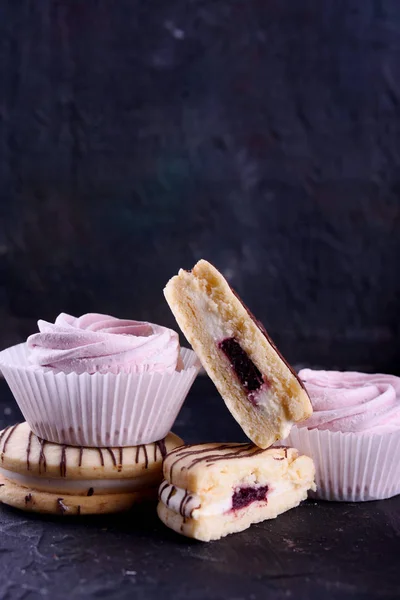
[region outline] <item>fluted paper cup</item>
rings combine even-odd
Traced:
[[[317,491],[308,495],[312,497],[325,500],[354,502],[384,499],[400,494],[400,431],[380,434],[360,434],[336,432],[293,426],[290,435],[281,443],[297,448],[300,452],[313,458],[316,469],[316,477]]]
[[[200,364],[194,352],[184,348],[180,351],[184,366],[180,372],[166,373],[127,373],[87,374],[65,373],[51,369],[34,366],[29,363],[27,345],[23,343],[0,352],[0,368],[26,420],[36,435],[50,442],[77,446],[104,447],[132,446],[149,443],[163,439],[170,430],[187,395],[199,371]]]

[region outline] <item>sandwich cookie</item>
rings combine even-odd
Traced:
[[[190,272],[182,270],[168,282],[164,290],[165,297],[182,331],[194,349],[232,414],[252,441],[261,448],[266,448],[288,435],[293,424],[309,417],[312,413],[312,407],[303,383],[279,352],[262,325],[251,313],[216,268],[204,260],[200,260]]]
[[[169,527],[179,533],[203,541],[215,540],[232,533],[238,532],[248,528],[251,524],[274,518],[280,514],[296,506],[307,497],[307,490],[316,490],[314,481],[315,471],[312,459],[304,455],[300,456],[296,448],[274,447],[263,450],[252,444],[207,444],[182,446],[170,452],[165,458],[163,470],[165,480],[159,488],[159,503],[157,509],[160,519]]]
[[[162,479],[162,461],[167,453],[183,443],[179,437],[170,432],[164,439],[154,443],[139,446],[113,448],[109,447],[97,448],[75,447],[50,443],[36,436],[30,429],[28,424],[24,422],[7,428],[0,432],[0,501],[11,506],[28,511],[64,515],[97,514],[117,512],[129,509],[136,502],[157,497],[157,489]]]

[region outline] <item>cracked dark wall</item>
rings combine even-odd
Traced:
[[[82,1],[9,2],[0,6],[0,194],[1,346],[17,342],[34,330],[36,318],[52,319],[61,311],[77,314],[92,310],[174,325],[161,291],[164,283],[181,266],[188,268],[201,256],[215,262],[263,322],[288,358],[296,363],[396,371],[400,361],[399,323],[400,193],[400,3],[388,1],[227,0]]]

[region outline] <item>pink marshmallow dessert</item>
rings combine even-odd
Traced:
[[[313,496],[321,499],[339,501],[364,501],[388,498],[400,494],[400,378],[392,375],[350,372],[318,371],[304,369],[298,373],[305,385],[313,406],[313,415],[299,426],[293,427],[290,434],[285,440],[285,444],[292,445],[313,458],[315,463],[317,491]]]
[[[39,332],[30,336],[26,342],[0,352],[0,368],[27,422],[37,436],[51,442],[70,445],[94,447],[112,447],[133,446],[150,443],[163,439],[170,430],[200,368],[200,364],[194,352],[180,347],[178,334],[172,330],[152,323],[121,319],[96,313],[86,314],[78,318],[61,313],[54,323],[38,321]]]

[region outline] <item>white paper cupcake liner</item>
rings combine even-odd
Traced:
[[[33,366],[28,362],[28,351],[25,342],[0,352],[0,368],[26,420],[36,435],[50,442],[78,446],[109,447],[131,446],[149,443],[163,439],[168,434],[189,391],[199,371],[200,364],[194,352],[188,349],[180,350],[185,369],[178,372],[164,374],[155,372],[106,374],[71,373],[67,374],[50,369]]]
[[[383,434],[360,434],[325,431],[314,429],[301,428],[293,426],[290,435],[281,443],[297,448],[300,452],[313,458],[316,469],[316,479],[317,489],[316,493],[310,493],[310,497],[326,500],[355,502],[375,500],[389,498],[400,493],[400,431]]]

